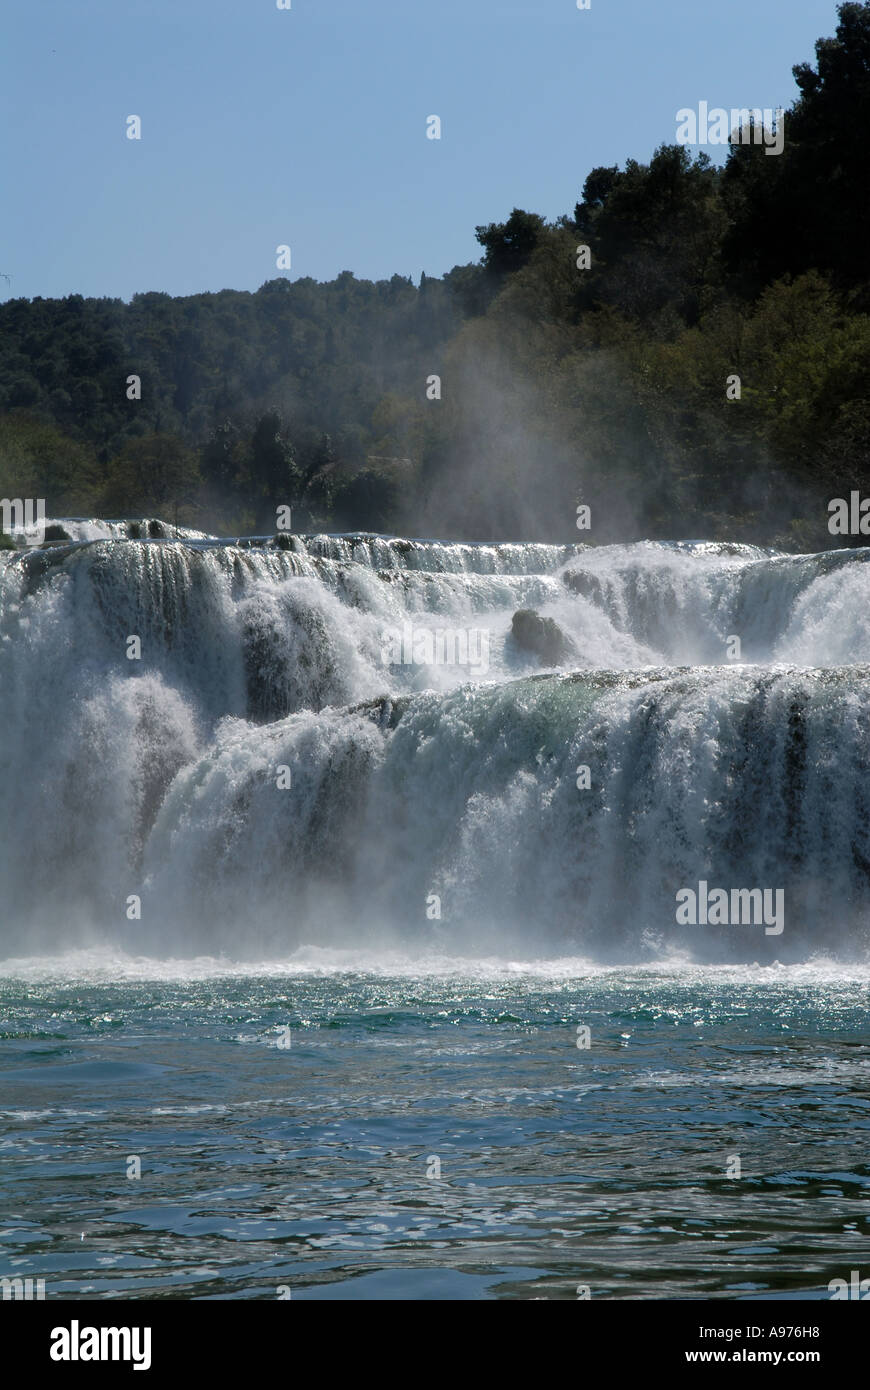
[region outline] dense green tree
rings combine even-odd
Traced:
[[[502,278],[522,268],[529,260],[541,238],[545,224],[542,216],[515,208],[505,223],[493,223],[475,228],[476,239],[484,249],[483,267],[495,277]]]
[[[783,155],[770,158],[759,145],[734,145],[724,174],[723,194],[732,224],[724,248],[726,264],[740,289],[749,296],[786,273],[798,274],[815,267],[829,273],[844,288],[862,290],[862,306],[869,308],[870,187],[867,177],[867,144],[870,125],[870,2],[840,4],[836,36],[816,42],[816,67],[803,62],[792,69],[801,95],[785,115]]]
[[[274,531],[276,524],[276,511],[279,506],[296,506],[301,498],[302,474],[297,462],[294,448],[288,437],[280,414],[275,410],[264,415],[256,422],[251,436],[247,476],[241,482],[247,489],[250,502],[255,512],[255,526],[258,531]]]
[[[129,440],[109,468],[102,498],[102,510],[109,516],[146,515],[159,516],[173,521],[177,513],[180,521],[190,524],[195,518],[200,476],[196,453],[173,435],[153,434]]]
[[[96,511],[102,485],[102,471],[91,450],[84,445],[68,438],[53,424],[23,413],[0,415],[0,497],[44,499],[47,514],[71,515]]]
[[[700,313],[703,292],[710,279],[719,242],[722,213],[718,197],[718,173],[703,152],[694,161],[685,146],[663,146],[657,150],[648,166],[629,159],[624,170],[596,169],[584,185],[583,200],[574,211],[578,234],[587,237],[593,252],[593,267],[584,284],[586,304],[605,302],[631,318],[652,323],[668,311],[667,328],[677,326],[677,321],[695,321]]]

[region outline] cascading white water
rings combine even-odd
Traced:
[[[788,557],[746,546],[700,544],[611,546],[455,545],[364,536],[290,538],[286,548],[195,539],[142,542],[116,538],[0,556],[0,950],[4,957],[107,939],[144,953],[282,953],[302,943],[412,942],[492,950],[564,950],[631,959],[680,949],[704,958],[793,959],[814,950],[863,952],[870,880],[870,571],[865,550]],[[679,925],[674,894],[702,880],[720,887],[784,889],[787,907],[784,933],[769,937],[759,925]],[[530,652],[512,632],[512,615],[528,608],[550,622],[553,651]],[[445,632],[468,636],[468,649],[437,646]],[[128,659],[128,638],[141,641],[141,659]],[[127,915],[133,895],[141,899],[141,920]],[[590,787],[578,787],[579,767],[589,767]]]

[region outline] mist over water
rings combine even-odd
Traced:
[[[79,523],[82,543],[0,557],[0,874],[4,895],[0,950],[5,958],[103,943],[146,955],[278,958],[305,946],[559,956],[638,962],[681,952],[702,960],[798,960],[818,951],[864,955],[870,841],[870,574],[864,550],[792,557],[741,545],[649,543],[623,546],[467,545],[367,537],[293,537],[289,549],[186,538],[180,542],[122,540],[111,523]],[[770,937],[761,926],[677,925],[674,894],[701,881],[720,887],[784,890],[785,931]],[[384,634],[485,633],[465,665],[439,661],[437,649],[385,663]],[[557,656],[522,649],[512,634],[512,616],[524,608],[554,622],[560,635]],[[141,897],[142,920],[127,920],[128,897]],[[142,660],[126,659],[130,635],[141,638]],[[731,636],[741,638],[741,662],[726,659]],[[590,768],[590,788],[577,788],[579,767]]]

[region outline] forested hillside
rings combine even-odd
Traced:
[[[733,145],[723,169],[677,144],[660,148],[650,162],[589,171],[573,209],[553,223],[522,209],[476,230],[483,260],[437,279],[366,282],[345,271],[333,282],[270,280],[254,294],[229,290],[180,298],[152,292],[123,300],[13,298],[0,306],[0,497],[44,497],[50,514],[160,515],[223,532],[274,530],[276,505],[292,505],[294,528],[363,528],[466,538],[583,540],[701,537],[747,540],[802,549],[842,543],[828,532],[827,500],[856,488],[870,495],[870,2],[840,5],[835,37],[816,44],[816,62],[794,68],[799,96],[785,116],[785,152],[772,158],[760,144]],[[577,536],[577,505],[591,508],[591,530]]]

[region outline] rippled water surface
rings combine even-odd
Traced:
[[[277,1298],[282,1288],[294,1298],[575,1298],[580,1284],[595,1298],[828,1297],[827,1282],[870,1263],[870,1048],[866,1039],[867,970],[832,966],[598,968],[573,959],[542,964],[388,959],[302,953],[287,964],[239,968],[208,961],[162,964],[82,954],[53,962],[7,962],[0,970],[1,1274],[44,1277],[47,1297]],[[577,1048],[578,1026],[592,1030],[589,1049]],[[141,1158],[141,1179],[126,1177],[132,1155]]]

